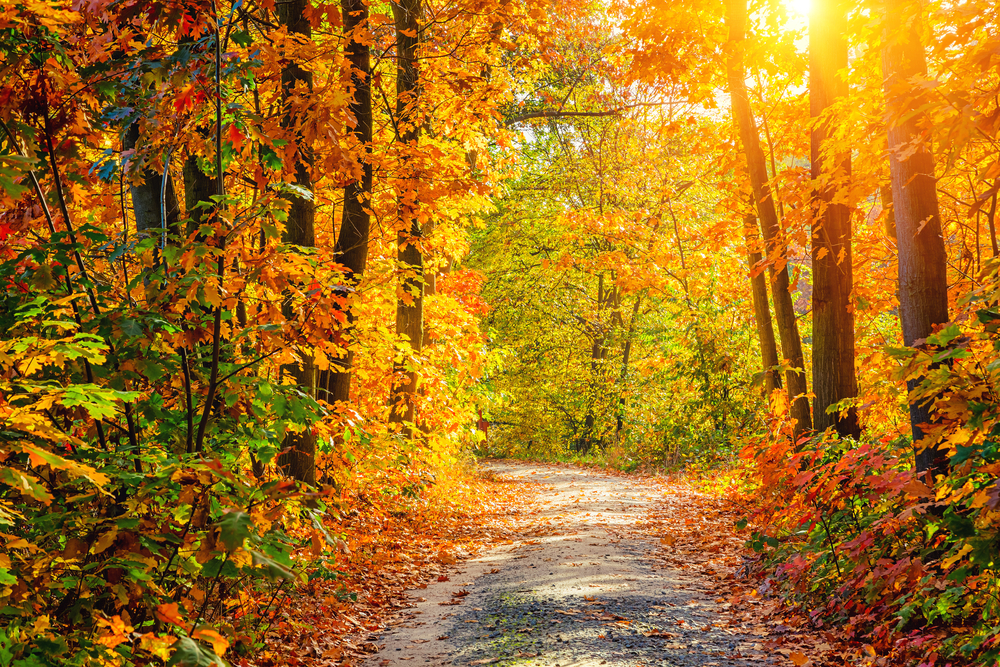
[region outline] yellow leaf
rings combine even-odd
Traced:
[[[153,632],[144,634],[139,641],[140,648],[159,658],[166,662],[170,657],[171,653],[169,649],[173,645],[175,638],[171,636],[158,637]]]
[[[942,570],[948,570],[953,565],[967,554],[973,550],[972,545],[966,543],[958,553],[945,559],[942,563]]]
[[[33,634],[36,635],[40,634],[51,628],[50,619],[48,615],[40,615],[35,621],[33,628]]]
[[[91,552],[94,554],[99,554],[111,547],[117,537],[118,531],[117,527],[114,527],[100,536],[92,548]]]
[[[994,162],[989,166],[985,172],[982,177],[985,180],[989,180],[995,178],[1000,175],[1000,160]]]
[[[975,509],[983,507],[989,501],[990,497],[990,489],[982,489],[975,497],[972,502],[970,506],[971,509]]]

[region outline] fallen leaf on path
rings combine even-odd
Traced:
[[[645,637],[658,637],[673,638],[679,636],[675,633],[668,632],[660,629],[654,629],[643,633]]]
[[[796,651],[789,652],[789,659],[798,667],[802,667],[811,661],[805,654],[800,652]]]

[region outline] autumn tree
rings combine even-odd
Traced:
[[[807,391],[802,345],[792,299],[786,261],[783,234],[768,181],[766,162],[747,92],[743,54],[746,31],[747,12],[745,0],[726,0],[726,22],[730,32],[727,47],[727,74],[734,120],[738,128],[746,159],[757,211],[768,253],[775,311],[783,357],[790,366],[785,375],[785,388],[789,395],[790,411],[796,436],[812,428]]]
[[[295,139],[293,188],[287,196],[289,206],[283,240],[292,246],[315,247],[315,198],[312,188],[313,153],[310,143],[302,129],[302,119],[309,104],[313,83],[313,74],[293,58],[281,70],[282,125]],[[291,476],[308,483],[315,482],[315,463],[316,435],[310,427],[297,433],[290,433],[286,442],[289,451],[282,456],[280,463]],[[296,362],[285,366],[284,370],[295,382],[302,392],[309,396],[316,396],[317,371],[309,344],[303,341],[297,345]],[[311,24],[305,13],[309,0],[293,0],[279,5],[278,13],[281,24],[294,39],[309,40],[312,34]],[[282,305],[282,311],[288,320],[297,319],[294,310],[299,306],[287,295]]]
[[[743,230],[748,256],[748,270],[750,274],[751,294],[755,322],[760,346],[764,389],[767,396],[781,387],[781,377],[778,368],[779,361],[773,326],[765,272],[759,267],[763,259],[762,255],[758,248],[759,240],[759,226],[755,215],[747,214],[743,220]]]
[[[892,111],[888,127],[889,160],[892,191],[892,203],[898,254],[900,318],[904,344],[917,347],[939,325],[948,321],[947,260],[936,190],[934,157],[926,141],[926,116],[913,110],[921,103],[911,87],[913,78],[926,77],[927,69],[922,42],[923,26],[918,8],[909,3],[888,0],[885,6],[885,44],[882,51],[886,98]],[[910,400],[910,413],[917,471],[943,475],[947,470],[946,452],[933,444],[921,443],[925,434],[922,426],[933,421],[929,400]],[[920,378],[908,380],[907,387],[912,393],[921,382]]]
[[[421,29],[420,22],[421,0],[401,0],[391,3],[396,36],[396,100],[394,126],[402,155],[400,181],[397,193],[398,220],[397,255],[401,277],[396,312],[396,331],[401,347],[419,353],[423,346],[424,323],[423,302],[424,293],[422,233],[419,168],[415,160],[421,135],[420,94],[421,89],[418,62]],[[412,424],[415,418],[415,395],[419,379],[418,373],[407,360],[408,354],[402,353],[403,360],[394,365],[394,372],[399,378],[390,397],[393,419]]]
[[[351,70],[352,98],[348,108],[354,119],[353,135],[361,156],[355,165],[359,173],[352,174],[352,180],[344,189],[344,200],[339,231],[334,250],[335,259],[347,269],[344,275],[345,300],[350,303],[350,292],[356,289],[367,263],[372,202],[373,170],[371,159],[373,132],[370,44],[365,32],[369,30],[369,4],[364,0],[342,0],[341,6],[346,42],[345,53]],[[352,339],[356,314],[348,305],[345,324],[340,336],[347,349],[343,356],[335,362],[336,367],[320,374],[320,387],[326,393],[320,396],[331,403],[346,402],[350,399],[351,373],[355,353]]]
[[[818,431],[833,426],[842,436],[860,436],[856,407],[852,405],[828,414],[828,409],[846,399],[856,398],[858,391],[855,369],[854,316],[851,294],[853,283],[853,255],[851,241],[851,203],[847,200],[846,180],[850,175],[850,154],[835,144],[833,128],[843,116],[835,106],[845,95],[846,84],[842,78],[848,62],[848,49],[846,35],[846,4],[837,0],[814,0],[809,22],[810,76],[809,80],[810,114],[814,124],[810,136],[811,175],[817,189],[813,205],[813,220],[811,234],[812,284],[814,425]]]

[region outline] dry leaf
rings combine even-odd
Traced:
[[[788,657],[797,667],[801,667],[806,664],[810,662],[810,660],[807,656],[800,652],[796,651],[791,651]]]

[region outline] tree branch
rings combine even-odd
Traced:
[[[617,115],[623,112],[634,108],[643,107],[662,106],[667,103],[651,102],[646,102],[623,106],[615,109],[600,111],[590,111],[592,112],[578,111],[546,110],[532,112],[517,116],[505,122],[505,126],[508,127],[529,120],[539,118],[587,117],[604,117]]]

